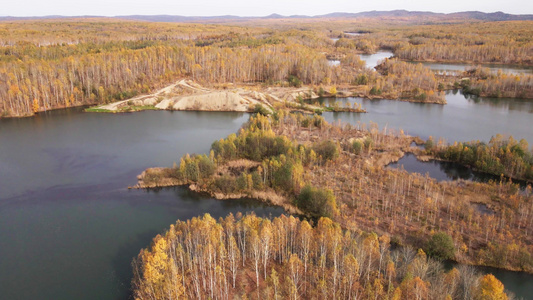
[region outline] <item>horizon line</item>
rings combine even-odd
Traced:
[[[338,11],[334,11],[318,15],[293,14],[289,15],[285,15],[277,13],[272,13],[265,15],[233,15],[229,14],[219,15],[191,15],[169,14],[139,14],[117,15],[63,15],[59,14],[43,15],[0,15],[0,18],[49,18],[54,17],[71,18],[92,17],[115,18],[135,16],[169,16],[193,18],[205,18],[228,17],[251,18],[267,18],[271,16],[281,17],[305,17],[309,18],[320,17],[335,14],[358,14],[374,12],[397,12],[420,13],[426,13],[447,15],[461,13],[479,13],[490,14],[501,13],[510,15],[521,16],[532,15],[533,13],[516,14],[512,13],[507,13],[500,10],[489,12],[478,10],[473,10],[450,12],[421,11],[415,10],[396,9],[392,10],[371,10],[354,12]]]

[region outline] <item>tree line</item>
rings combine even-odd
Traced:
[[[232,299],[236,298],[251,299],[456,299],[507,299],[503,285],[492,275],[479,276],[471,268],[462,266],[446,272],[441,263],[427,257],[423,250],[416,251],[405,247],[392,249],[389,236],[341,229],[340,225],[326,218],[319,219],[316,225],[290,216],[283,216],[272,219],[258,217],[252,214],[244,216],[240,213],[215,220],[210,215],[177,222],[163,236],[157,235],[148,249],[143,249],[133,262],[134,278],[132,282],[135,299]]]
[[[159,27],[153,24],[136,22],[105,22],[97,20],[93,22],[46,22],[2,23],[0,27],[0,52],[4,54],[0,60],[0,116],[12,116],[31,115],[36,112],[57,108],[122,100],[167,84],[181,77],[187,77],[205,83],[248,83],[252,82],[267,83],[285,82],[290,75],[298,77],[304,84],[319,84],[326,78],[328,82],[336,82],[338,72],[333,72],[324,55],[308,46],[308,37],[315,35],[290,31],[281,33],[260,29],[205,25],[163,25]],[[35,29],[42,24],[42,33]],[[46,44],[40,38],[50,39]],[[60,36],[65,35],[67,42]]]

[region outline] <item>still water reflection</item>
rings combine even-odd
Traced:
[[[495,134],[511,135],[518,140],[524,138],[529,141],[533,141],[533,101],[520,99],[507,99],[503,98],[495,99],[488,98],[470,97],[457,91],[448,91],[446,95],[447,105],[426,104],[389,100],[373,100],[358,98],[324,98],[310,101],[317,101],[329,106],[336,100],[343,106],[345,102],[361,104],[368,113],[364,114],[341,112],[326,112],[322,115],[329,123],[338,121],[354,124],[375,122],[382,128],[403,129],[405,133],[425,139],[432,135],[436,140],[441,137],[450,142],[478,140],[488,142]]]
[[[126,186],[135,184],[137,175],[147,167],[171,165],[186,153],[206,153],[213,141],[236,131],[248,118],[248,114],[229,113],[149,111],[131,114],[99,114],[81,113],[78,108],[41,114],[33,118],[0,120],[0,299],[127,299],[131,280],[131,260],[143,247],[147,247],[154,236],[162,232],[178,219],[186,219],[208,213],[217,218],[231,213],[253,211],[260,215],[280,215],[283,209],[267,206],[251,200],[219,201],[190,192],[184,188],[165,189],[157,192],[148,192],[140,190],[128,190]]]

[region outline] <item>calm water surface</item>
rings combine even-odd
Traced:
[[[433,160],[426,162],[422,162],[417,160],[415,155],[408,153],[397,162],[389,164],[388,167],[393,168],[401,168],[412,173],[419,173],[423,175],[427,174],[431,177],[439,181],[450,181],[462,179],[463,180],[469,180],[481,182],[487,182],[491,180],[495,181],[499,181],[500,177],[474,171],[472,169],[455,163]]]
[[[459,64],[445,63],[423,62],[413,62],[409,61],[409,63],[417,64],[420,63],[423,65],[440,74],[452,74],[458,72],[462,72],[479,64]],[[505,65],[485,64],[481,64],[482,67],[487,68],[493,73],[501,72],[503,73],[520,75],[529,74],[533,74],[533,67],[529,66]],[[364,54],[360,55],[361,59],[365,61],[367,67],[372,69],[383,59],[392,57],[394,54],[390,51],[378,51],[377,53],[368,55]]]
[[[518,140],[524,138],[533,144],[533,100],[511,99],[471,98],[458,92],[449,91],[446,96],[447,105],[426,104],[387,100],[371,100],[359,98],[317,99],[328,106],[334,101],[338,101],[342,106],[344,102],[359,103],[369,113],[363,114],[340,112],[326,112],[322,114],[329,123],[338,121],[354,124],[375,122],[382,128],[403,129],[405,133],[425,139],[432,135],[436,140],[441,137],[450,142],[457,141],[463,141],[480,140],[488,142],[493,135],[500,134],[507,136],[511,135]]]
[[[432,160],[425,162],[417,160],[415,155],[408,153],[398,161],[387,166],[389,168],[403,169],[404,170],[411,173],[418,173],[422,175],[426,175],[439,181],[469,180],[479,182],[490,182],[488,181],[498,182],[502,179],[499,176],[475,171],[470,168],[464,166],[457,163],[436,160]],[[516,180],[512,180],[513,183],[518,183],[522,191],[525,191],[526,187],[531,184],[525,181]]]
[[[386,58],[389,58],[393,56],[393,53],[389,51],[378,51],[377,53],[373,54],[361,54],[360,56],[361,60],[365,61],[367,69],[368,68],[373,69],[378,65],[380,61]]]
[[[248,200],[219,201],[190,192],[183,188],[164,189],[158,192],[128,190],[127,186],[135,184],[137,175],[147,167],[171,165],[186,153],[206,153],[213,141],[236,131],[248,118],[248,114],[236,113],[181,112],[152,111],[130,114],[99,114],[81,113],[76,109],[49,112],[33,118],[0,120],[0,299],[127,299],[131,280],[131,260],[142,248],[147,246],[155,235],[162,232],[178,219],[186,219],[206,213],[219,217],[238,212],[255,211],[259,216],[279,215],[283,210]]]
[[[452,74],[456,72],[462,72],[477,65],[463,64],[450,64],[442,63],[420,62],[408,62],[416,64],[420,63],[423,65],[440,74]],[[500,71],[503,73],[519,75],[529,74],[533,74],[533,67],[522,66],[504,65],[500,65],[482,64],[481,66],[489,69],[493,73],[497,73]]]

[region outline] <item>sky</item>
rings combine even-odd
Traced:
[[[245,0],[107,0],[16,0],[14,1],[4,1],[0,7],[0,16],[35,16],[58,15],[71,16],[90,15],[107,16],[130,15],[156,15],[161,14],[191,16],[215,16],[224,15],[253,16],[264,16],[274,13],[285,15],[318,15],[336,12],[347,12],[352,13],[375,10],[388,10],[403,9],[413,11],[429,11],[445,13],[475,10],[485,12],[501,11],[512,14],[533,14],[533,1],[529,0],[400,0],[270,0],[263,1]]]

